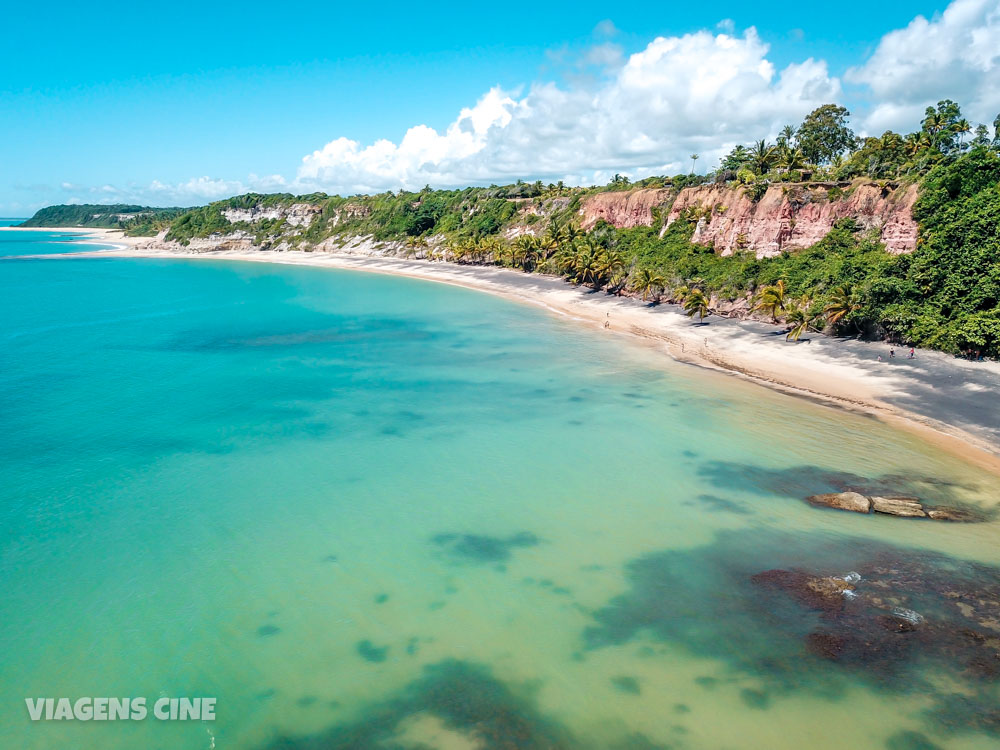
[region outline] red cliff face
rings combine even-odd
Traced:
[[[587,231],[601,219],[618,228],[625,228],[639,226],[651,226],[653,219],[653,208],[669,205],[677,193],[674,189],[639,189],[635,190],[599,193],[586,198],[581,209],[581,227]]]
[[[916,247],[917,227],[910,211],[917,196],[916,185],[894,190],[870,183],[856,183],[852,186],[837,188],[816,184],[775,184],[754,204],[742,187],[708,185],[682,189],[671,204],[672,191],[666,190],[643,190],[597,194],[586,200],[581,210],[583,227],[589,227],[602,218],[618,227],[651,226],[653,219],[652,207],[670,205],[666,224],[672,223],[686,210],[696,210],[700,215],[693,238],[696,243],[712,245],[719,254],[728,255],[737,250],[753,251],[759,257],[770,257],[785,251],[809,247],[824,237],[839,219],[850,217],[865,229],[877,228],[888,251],[895,254],[910,252]]]

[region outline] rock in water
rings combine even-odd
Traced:
[[[898,516],[911,517],[926,517],[927,514],[920,502],[917,498],[909,497],[886,497],[876,496],[871,498],[871,507],[874,512]]]
[[[865,496],[855,492],[834,493],[814,495],[807,498],[807,502],[815,506],[820,506],[862,513],[869,513],[872,507],[872,502]]]
[[[975,522],[983,520],[975,514],[962,509],[941,506],[936,508],[925,508],[928,517],[934,520],[938,520],[958,522]]]

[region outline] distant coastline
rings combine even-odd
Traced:
[[[573,285],[560,278],[501,268],[392,257],[373,243],[359,240],[331,252],[273,251],[194,251],[169,248],[149,238],[130,238],[114,230],[80,230],[79,244],[111,244],[112,249],[44,257],[108,258],[115,257],[226,260],[302,265],[397,275],[467,287],[542,307],[557,314],[615,334],[624,333],[676,360],[740,376],[771,388],[872,415],[918,434],[950,452],[1000,473],[1000,409],[993,394],[1000,392],[1000,363],[968,362],[937,352],[920,351],[911,362],[902,348],[891,362],[888,357],[890,345],[821,336],[786,343],[779,327],[709,316],[705,326],[694,323],[674,305],[653,305]]]

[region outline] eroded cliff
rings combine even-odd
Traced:
[[[601,219],[619,228],[653,225],[659,208],[659,221],[666,227],[687,211],[693,212],[699,219],[692,240],[697,243],[710,245],[723,256],[738,251],[754,252],[757,257],[768,257],[813,245],[824,237],[838,220],[851,217],[864,229],[877,229],[888,251],[895,254],[910,252],[916,247],[918,228],[912,216],[912,207],[917,197],[916,185],[895,189],[868,182],[850,184],[774,184],[755,202],[745,188],[739,186],[707,185],[682,189],[678,192],[667,189],[646,189],[595,194],[584,200],[580,212],[582,226],[589,229]]]

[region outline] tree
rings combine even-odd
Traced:
[[[689,290],[684,299],[683,308],[690,319],[697,315],[699,316],[699,323],[703,323],[705,316],[709,314],[709,301],[702,290],[698,288],[694,288]]]
[[[928,135],[931,146],[943,154],[949,154],[958,150],[961,142],[959,132],[963,122],[959,105],[950,99],[938,101],[937,107],[926,107],[925,116],[921,124],[923,132]]]
[[[693,175],[695,171],[695,164],[699,157],[699,154],[695,153],[696,154],[691,154],[690,158],[692,159],[692,167],[691,174]]]
[[[759,175],[766,174],[768,171],[775,155],[775,148],[762,139],[756,142],[750,152],[750,164],[755,173]]]
[[[610,280],[620,276],[625,271],[625,259],[623,255],[620,251],[608,249],[598,253],[598,260],[597,265],[598,275],[601,280]]]
[[[804,294],[798,299],[793,301],[786,316],[786,321],[792,325],[786,334],[786,341],[792,340],[797,341],[802,334],[814,329],[814,324],[817,317],[812,311],[813,300],[808,294]]]
[[[807,116],[798,130],[798,145],[809,162],[817,164],[826,164],[852,147],[855,142],[855,134],[846,124],[851,113],[844,107],[833,104],[826,104],[816,109]]]
[[[632,285],[634,290],[642,295],[642,300],[646,301],[650,293],[655,295],[665,286],[666,282],[663,277],[645,268],[641,268],[636,274]]]
[[[796,134],[797,132],[793,125],[785,125],[780,132],[776,143],[780,146],[793,147],[795,144]]]
[[[779,280],[776,284],[763,288],[757,298],[756,310],[766,312],[771,315],[773,322],[777,322],[778,316],[785,311],[788,302],[787,300],[784,280]]]
[[[550,257],[559,250],[566,241],[566,231],[557,219],[552,219],[547,227],[542,239],[541,248],[545,259]]]
[[[720,167],[722,170],[735,172],[750,162],[751,155],[748,149],[742,145],[736,145],[730,152],[721,162]]]
[[[834,289],[829,301],[824,310],[828,324],[834,326],[844,318],[861,309],[862,306],[858,292],[849,284],[843,284]]]

